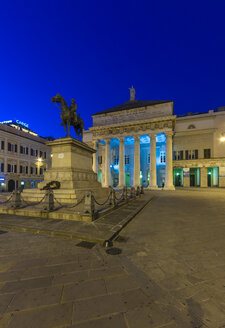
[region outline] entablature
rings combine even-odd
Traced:
[[[174,130],[176,115],[171,115],[173,116],[168,116],[149,119],[145,120],[141,120],[116,124],[100,126],[91,127],[90,130],[93,134],[93,138],[96,139],[112,136],[113,137],[125,136],[156,133],[170,132]]]

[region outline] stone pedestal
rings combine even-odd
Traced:
[[[92,190],[97,198],[101,198],[108,194],[108,188],[102,188],[101,184],[97,180],[97,175],[92,168],[92,156],[95,151],[86,144],[70,137],[62,138],[46,143],[51,147],[52,157],[52,167],[44,173],[44,181],[38,184],[38,189],[24,189],[23,194],[23,199],[37,201],[43,197],[45,191],[41,190],[46,184],[52,181],[56,181],[60,182],[60,189],[54,190],[55,198],[61,202],[66,203],[76,203],[76,200],[80,200],[84,195],[87,190]]]

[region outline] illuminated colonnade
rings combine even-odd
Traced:
[[[156,189],[159,187],[163,187],[166,189],[173,189],[172,160],[172,133],[152,133],[154,134],[141,135],[113,138],[105,138],[104,141],[100,140],[93,141],[93,146],[96,150],[96,152],[93,156],[93,168],[94,172],[101,176],[99,180],[105,188],[109,186],[121,188],[124,186],[135,186],[142,185],[151,189]],[[99,158],[101,158],[101,170],[99,170]]]

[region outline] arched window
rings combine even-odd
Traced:
[[[195,125],[192,124],[188,126],[188,129],[192,129],[196,128]]]

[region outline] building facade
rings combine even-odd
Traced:
[[[214,111],[212,110],[206,113],[190,114],[175,117],[173,107],[173,101],[139,101],[134,99],[134,89],[131,88],[130,101],[118,106],[93,114],[93,127],[84,133],[84,141],[97,150],[93,158],[93,170],[98,174],[98,178],[104,187],[110,186],[119,188],[125,186],[136,186],[140,185],[150,189],[162,188],[172,190],[176,187],[225,187],[225,107]]]
[[[17,188],[36,188],[39,182],[43,181],[43,172],[50,166],[51,160],[51,151],[49,147],[45,145],[47,140],[39,136],[36,133],[29,129],[27,124],[20,121],[6,121],[1,123],[0,124],[0,191],[8,191],[10,192]]]

